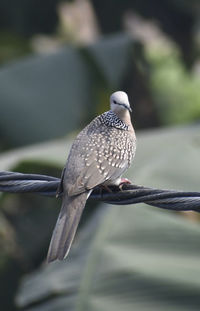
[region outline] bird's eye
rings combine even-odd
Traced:
[[[113,103],[116,104],[117,104],[116,100],[114,100]]]

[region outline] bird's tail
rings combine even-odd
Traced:
[[[88,196],[88,192],[85,192],[78,195],[70,197],[65,193],[63,197],[63,201],[60,213],[58,217],[56,225],[54,229],[49,248],[47,258],[47,262],[53,261],[57,259],[62,260],[66,257],[69,251],[75,235],[82,213]]]

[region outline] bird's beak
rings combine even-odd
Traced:
[[[128,107],[127,105],[120,103],[117,104],[121,106],[122,106],[126,109],[131,113],[132,113],[132,111],[131,107]]]

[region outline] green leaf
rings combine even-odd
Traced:
[[[99,88],[103,89],[107,88],[106,99],[106,109],[109,108],[108,104],[109,94],[108,89],[118,86],[123,77],[126,68],[131,61],[130,48],[133,44],[132,39],[122,35],[103,39],[92,46],[85,47],[85,54],[82,48],[67,46],[61,48],[56,52],[50,54],[33,56],[8,66],[3,67],[0,71],[1,122],[0,123],[0,136],[4,142],[11,146],[17,146],[57,138],[82,126],[87,122],[89,118],[94,116],[99,104],[100,96]]]

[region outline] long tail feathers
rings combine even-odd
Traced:
[[[64,195],[61,210],[59,215],[57,221],[56,225],[54,229],[50,244],[47,257],[47,262],[51,262],[57,259],[62,260],[66,257],[69,251],[75,235],[82,213],[88,196],[88,192],[85,192],[78,195],[71,197]]]

